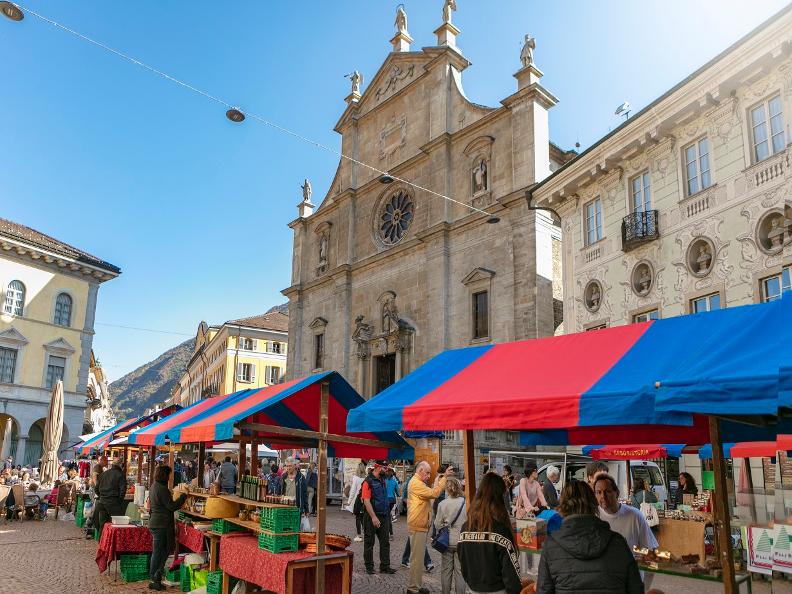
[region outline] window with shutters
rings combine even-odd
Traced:
[[[275,366],[265,366],[265,380],[267,384],[273,385],[278,383],[280,379],[280,368]]]
[[[17,349],[5,348],[0,347],[0,382],[5,383],[14,383],[15,369],[17,357]]]
[[[72,297],[65,293],[60,293],[56,299],[53,323],[57,325],[65,326],[67,327],[71,325]]]
[[[56,384],[59,379],[63,381],[66,363],[66,358],[52,355],[49,355],[48,360],[47,370],[45,384],[45,388],[50,389]]]
[[[282,353],[282,343],[274,341],[268,341],[267,344],[267,353],[280,354]]]
[[[256,351],[256,340],[246,337],[241,337],[239,340],[239,350]]]
[[[255,381],[255,365],[250,363],[238,363],[237,370],[237,381],[251,383]]]

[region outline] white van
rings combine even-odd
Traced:
[[[637,478],[646,479],[659,502],[665,502],[668,496],[668,491],[661,470],[655,462],[644,460],[629,460],[631,478],[628,485],[626,470],[627,466],[626,461],[614,461],[602,460],[609,467],[609,473],[615,478],[620,490],[620,496],[624,498]],[[560,480],[556,487],[559,493],[567,479],[586,481],[586,466],[588,461],[581,460],[579,456],[575,459],[566,461],[566,473],[562,472]],[[543,484],[547,479],[546,473],[548,467],[552,465],[560,469],[564,464],[560,461],[545,464],[539,468],[538,480]]]

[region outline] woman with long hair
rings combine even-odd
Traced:
[[[448,477],[446,484],[446,497],[438,506],[438,510],[434,522],[434,527],[438,530],[448,526],[449,540],[448,549],[442,553],[441,585],[443,594],[451,594],[452,578],[454,582],[456,594],[465,594],[465,584],[461,572],[460,564],[456,554],[457,546],[461,529],[467,518],[465,512],[466,503],[463,496],[461,482],[453,477]]]
[[[677,506],[684,503],[684,494],[696,495],[699,493],[693,477],[688,472],[681,472],[679,476],[678,488],[677,489],[674,498],[674,502]]]
[[[166,589],[162,582],[165,563],[170,552],[175,551],[175,531],[174,512],[181,508],[186,498],[186,493],[182,493],[175,501],[167,484],[172,470],[168,465],[160,465],[155,469],[154,482],[149,493],[150,510],[149,529],[152,535],[153,546],[150,564],[150,580],[149,589],[158,590]]]
[[[599,509],[593,490],[584,481],[569,481],[563,488],[558,511],[564,517],[560,528],[548,536],[542,550],[537,583],[537,594],[569,594],[585,592],[596,592],[600,594],[643,594],[644,586],[635,560],[624,537],[610,529],[609,524],[598,517]]]
[[[360,543],[363,539],[362,537],[363,521],[363,506],[362,501],[359,496],[361,491],[362,485],[366,478],[367,473],[365,463],[361,460],[356,469],[355,474],[352,479],[349,495],[345,509],[355,515],[356,535],[353,540]]]
[[[467,522],[463,525],[457,547],[462,573],[470,591],[474,594],[483,593],[519,594],[521,587],[519,572],[518,552],[511,527],[511,520],[505,504],[506,485],[502,477],[492,473],[486,473],[467,512]]]

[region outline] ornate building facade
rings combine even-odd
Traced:
[[[563,228],[563,275],[564,331],[573,332],[774,299],[790,288],[792,252],[792,8],[788,7],[757,28],[563,167],[532,190],[533,204],[556,211]]]
[[[173,390],[171,403],[186,406],[210,395],[226,394],[249,388],[257,388],[279,383],[284,376],[286,365],[289,316],[279,311],[271,311],[265,314],[226,322],[217,326],[208,326],[205,321],[200,323],[196,335],[194,351],[186,369]]]
[[[462,88],[462,74],[470,64],[455,43],[459,31],[451,22],[451,10],[446,6],[435,46],[412,51],[405,12],[400,8],[390,54],[361,94],[362,76],[355,70],[346,109],[336,125],[344,154],[328,192],[315,210],[310,183],[306,179],[298,218],[289,225],[294,231],[292,285],[282,293],[289,299],[289,343],[287,376],[296,377],[320,370],[336,369],[366,397],[371,397],[444,349],[552,335],[558,323],[553,309],[553,242],[560,236],[547,214],[529,209],[524,190],[573,156],[549,142],[548,111],[558,100],[540,84],[542,74],[533,62],[533,40],[528,38],[519,62],[515,54],[516,91],[492,109],[469,101]]]
[[[100,284],[119,276],[120,269],[94,256],[33,229],[4,219],[0,219],[0,365],[0,431],[2,437],[0,456],[14,455],[15,463],[37,465],[41,454],[44,426],[53,387],[60,378],[64,385],[64,417],[63,446],[76,442],[83,431],[94,331],[94,318]]]
[[[92,350],[91,352],[89,372],[86,394],[86,407],[83,433],[94,433],[102,431],[115,425],[117,421],[110,402],[108,383],[100,363],[96,359]]]

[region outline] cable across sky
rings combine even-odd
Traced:
[[[366,168],[382,176],[389,176],[392,180],[400,182],[432,195],[462,206],[470,210],[487,216],[490,222],[498,222],[497,218],[491,213],[464,202],[458,200],[387,172],[326,145],[316,141],[290,129],[275,123],[253,112],[247,111],[223,99],[178,79],[171,75],[60,23],[36,12],[23,4],[13,3],[21,10],[55,27],[73,35],[80,39],[100,48],[165,79],[223,106],[230,110],[236,110],[260,123],[356,164]]]

